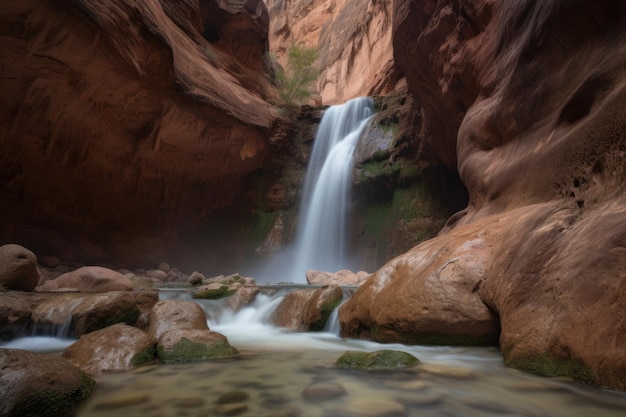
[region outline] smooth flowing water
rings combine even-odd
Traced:
[[[341,105],[332,106],[325,111],[317,132],[305,179],[302,197],[300,215],[293,245],[268,264],[266,272],[253,275],[257,278],[269,275],[275,281],[306,282],[306,270],[311,269],[333,272],[348,268],[347,252],[348,246],[347,232],[349,227],[350,199],[354,150],[362,133],[374,111],[372,98],[360,97],[349,101]]]
[[[234,314],[218,301],[198,301],[208,314],[210,328],[227,336],[231,344],[242,352],[238,359],[190,363],[178,365],[149,365],[127,372],[99,375],[94,393],[73,415],[82,417],[93,416],[158,417],[191,416],[335,417],[430,416],[436,417],[499,416],[557,417],[626,416],[626,394],[587,386],[562,378],[542,378],[506,368],[497,348],[385,345],[341,338],[335,333],[299,333],[282,330],[269,325],[266,321],[286,292],[280,291],[272,295],[259,294],[255,304]],[[346,350],[374,351],[379,349],[395,349],[409,352],[420,358],[421,364],[414,369],[386,372],[361,372],[337,369],[333,363]],[[171,291],[162,291],[162,299],[189,299],[188,291]],[[14,346],[25,343],[26,339],[13,342]]]

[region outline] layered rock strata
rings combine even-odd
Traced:
[[[493,341],[497,333],[506,364],[543,375],[565,375],[611,388],[626,389],[626,321],[620,312],[626,308],[626,194],[626,91],[626,10],[622,1],[604,0],[594,2],[574,1],[521,2],[436,0],[421,2],[394,1],[394,53],[397,65],[405,72],[410,91],[422,107],[422,135],[431,138],[439,158],[456,167],[471,196],[467,209],[452,217],[439,237],[423,243],[377,271],[339,311],[343,335],[388,341],[447,343],[455,338],[462,343],[483,338]]]

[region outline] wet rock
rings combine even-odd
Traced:
[[[79,336],[117,323],[136,324],[139,318],[147,313],[158,300],[158,293],[154,291],[129,292],[125,291],[114,292],[116,291],[93,295],[64,294],[52,297],[33,308],[31,318],[33,323],[39,325],[48,325],[61,326],[70,322],[74,331],[75,335]]]
[[[162,334],[158,339],[157,350],[158,357],[164,362],[168,363],[181,362],[189,362],[203,360],[230,358],[239,354],[238,350],[231,346],[225,336],[219,333],[208,330],[190,329],[171,329]]]
[[[302,393],[303,398],[307,400],[312,402],[329,400],[332,399],[347,395],[347,392],[343,386],[339,384],[335,383],[315,383],[317,384],[312,384],[306,387]]]
[[[126,277],[120,273],[110,269],[97,266],[86,266],[62,275],[55,279],[44,283],[35,289],[39,292],[97,292],[120,291],[132,291],[134,287],[132,282]]]
[[[186,409],[191,408],[197,408],[203,406],[205,403],[205,399],[197,397],[190,397],[186,398],[178,398],[171,404],[175,408],[182,408]]]
[[[152,399],[148,394],[142,393],[126,393],[122,394],[119,394],[109,398],[105,401],[99,402],[94,405],[94,410],[116,410],[148,402]]]
[[[342,355],[337,359],[336,364],[339,368],[345,368],[367,370],[376,370],[395,369],[410,368],[419,364],[419,359],[408,353],[400,351],[388,350],[381,350],[372,352],[348,351]]]
[[[253,303],[257,295],[261,289],[257,286],[245,286],[238,289],[233,296],[229,297],[227,301],[227,306],[234,311],[236,311]]]
[[[205,279],[204,275],[194,270],[187,280],[187,284],[188,283],[195,286],[200,285],[202,284]]]
[[[69,362],[79,367],[89,374],[95,374],[107,371],[118,371],[125,370],[148,363],[155,358],[155,351],[156,339],[139,329],[123,324],[117,324],[100,330],[92,332],[83,336],[77,341],[64,350],[62,357]]]
[[[286,295],[275,311],[271,316],[270,320],[274,325],[287,328],[296,331],[322,331],[333,310],[342,302],[343,292],[339,286],[335,285],[331,285],[316,289],[306,289],[293,291]]]
[[[324,413],[325,417],[335,416],[366,417],[376,417],[383,416],[387,417],[402,416],[406,416],[406,410],[403,405],[391,399],[385,398],[366,398],[360,397],[353,399],[349,399],[344,407],[335,410],[330,413]]]
[[[218,404],[223,404],[240,403],[244,402],[249,399],[250,395],[244,391],[234,390],[236,391],[230,391],[221,395],[216,402]]]
[[[4,289],[21,291],[33,291],[39,282],[40,278],[40,274],[37,265],[37,259],[34,253],[22,246],[14,244],[7,244],[0,246],[0,289]]]
[[[477,377],[474,371],[470,369],[452,366],[431,364],[425,364],[419,367],[420,373],[424,373],[436,376],[454,379],[472,379]]]
[[[162,300],[155,304],[150,313],[148,332],[150,334],[158,340],[162,334],[171,329],[193,329],[208,330],[207,319],[204,310],[196,303],[192,301],[170,300]]]
[[[355,273],[348,270],[341,270],[334,273],[314,270],[306,270],[306,278],[309,285],[328,285],[351,286],[361,285],[369,277],[369,273],[362,271]]]
[[[89,396],[93,390],[95,382],[78,368],[59,358],[26,351],[9,349],[0,349],[0,410],[0,416],[53,416],[60,415],[74,408]]]
[[[214,412],[216,415],[223,416],[236,416],[243,413],[248,410],[248,405],[244,403],[234,403],[232,404],[222,404],[215,407]]]
[[[204,285],[196,289],[192,293],[192,298],[199,299],[219,299],[229,297],[233,295],[240,287],[241,289],[241,284],[235,283],[227,285],[220,283],[210,283],[212,284]]]

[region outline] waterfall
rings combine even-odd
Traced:
[[[373,100],[368,97],[361,97],[349,101],[342,105],[331,106],[324,114],[317,132],[312,153],[306,175],[298,228],[296,232],[295,253],[291,260],[290,277],[295,282],[304,282],[307,269],[314,269],[332,272],[346,268],[348,241],[347,237],[350,211],[350,194],[352,179],[353,155],[360,136],[373,112]]]

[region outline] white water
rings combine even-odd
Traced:
[[[306,282],[306,270],[311,269],[333,272],[349,267],[347,258],[350,205],[350,194],[352,179],[353,155],[360,136],[373,113],[373,100],[368,97],[360,97],[349,101],[342,105],[331,106],[324,114],[317,132],[305,179],[299,220],[294,245],[271,261],[266,271],[255,275],[260,282],[273,281],[283,281],[301,283]]]

